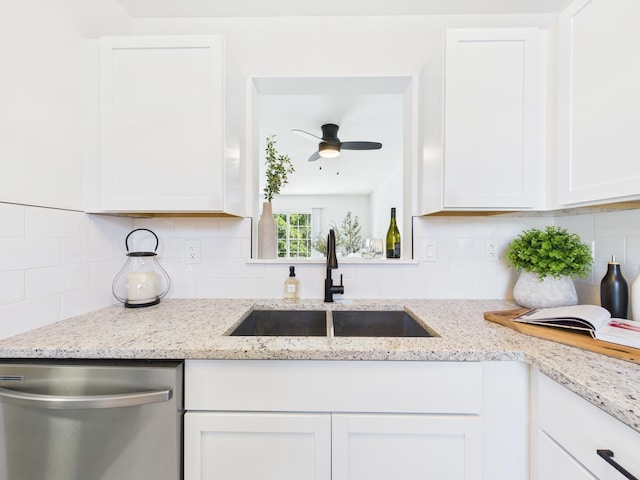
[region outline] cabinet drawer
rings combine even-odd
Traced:
[[[480,413],[482,401],[482,372],[480,363],[444,362],[341,361],[252,360],[195,360],[185,362],[185,405],[188,410],[259,411],[369,412],[430,413]]]
[[[614,452],[614,460],[634,475],[640,478],[640,460],[637,454],[638,445],[640,445],[640,434],[580,397],[547,377],[539,375],[538,385],[539,391],[539,427],[558,443],[571,455],[599,479],[619,480],[624,477],[595,453],[597,449],[607,449]]]

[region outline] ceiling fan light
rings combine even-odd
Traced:
[[[324,158],[334,158],[340,155],[340,149],[338,145],[330,144],[322,141],[319,145],[319,155]]]

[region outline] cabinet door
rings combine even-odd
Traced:
[[[224,209],[224,138],[223,133],[224,97],[224,74],[223,39],[219,36],[135,37],[104,37],[100,41],[100,173],[102,210],[136,212],[215,211]]]
[[[597,450],[611,450],[614,454],[614,460],[633,475],[640,478],[640,460],[637,454],[637,447],[640,443],[640,434],[571,391],[547,377],[537,372],[534,377],[537,381],[537,402],[534,397],[534,407],[538,410],[537,427],[587,470],[600,480],[619,480],[623,478],[617,470],[597,454]],[[544,464],[549,463],[550,459],[543,456],[549,449],[539,448],[538,457],[532,461],[540,468],[545,468]],[[549,477],[542,475],[539,480],[564,477]],[[577,476],[570,479],[583,477]]]
[[[482,478],[482,447],[480,418],[476,416],[453,416],[402,415],[384,414],[378,415],[334,414],[332,424],[333,480],[422,480],[428,478],[443,480],[469,480]]]
[[[211,480],[215,479],[236,480],[258,479],[263,480],[330,480],[331,476],[331,422],[329,414],[259,414],[196,412],[189,412],[185,414],[184,435],[184,462],[185,480]]]
[[[443,209],[494,209],[499,210],[532,208],[543,201],[544,165],[540,140],[539,118],[542,101],[540,76],[541,72],[540,32],[534,29],[454,29],[446,31],[444,114]]]
[[[535,472],[533,480],[598,480],[573,457],[543,432],[539,431],[537,442],[537,452],[540,460],[534,467]]]
[[[636,60],[640,36],[637,21],[640,16],[640,3],[636,0],[576,0],[559,17],[559,56],[558,203],[562,205],[602,203],[640,198],[640,163],[638,159],[638,139],[640,135],[640,66]]]

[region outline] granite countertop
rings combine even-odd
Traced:
[[[640,432],[640,409],[636,406],[640,395],[640,365],[521,334],[510,329],[484,320],[483,312],[516,308],[514,302],[498,300],[357,300],[341,303],[326,304],[319,300],[305,300],[297,304],[287,304],[281,301],[237,299],[164,299],[159,305],[141,309],[126,309],[119,305],[109,307],[75,317],[0,341],[0,358],[67,359],[298,359],[349,360],[524,361],[636,430]],[[386,310],[407,309],[438,333],[439,337],[415,338],[295,337],[231,337],[226,335],[253,309],[303,309]]]

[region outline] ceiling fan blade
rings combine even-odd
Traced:
[[[313,162],[311,161],[316,161],[321,158],[318,150],[314,154],[309,157],[308,161]]]
[[[299,135],[304,138],[315,142],[322,141],[322,138],[308,132],[298,129],[292,129],[291,131]]]
[[[341,142],[341,149],[360,150],[370,150],[381,149],[382,144],[378,142],[356,141]]]

